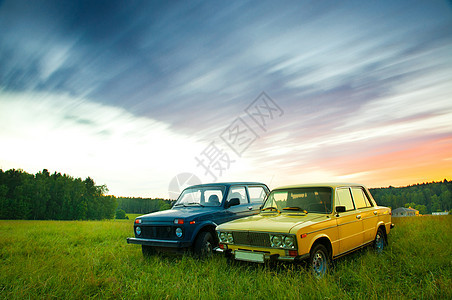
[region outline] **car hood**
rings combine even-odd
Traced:
[[[311,225],[318,222],[326,219],[326,215],[314,214],[306,214],[308,215],[293,213],[283,213],[279,214],[267,213],[261,213],[261,214],[229,222],[221,225],[217,227],[217,230],[246,231],[279,232],[277,233],[289,233],[294,227],[298,228]]]
[[[161,222],[166,223],[173,223],[175,219],[183,219],[186,221],[194,220],[195,219],[200,220],[198,219],[204,220],[209,216],[222,210],[221,207],[181,207],[179,208],[166,210],[152,213],[137,217],[142,220],[142,223],[152,223],[156,222],[161,223]]]

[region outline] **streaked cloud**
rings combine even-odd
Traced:
[[[163,197],[170,177],[182,172],[192,172],[208,181],[194,159],[210,142],[218,140],[221,132],[239,116],[246,118],[244,110],[262,91],[266,91],[284,110],[284,115],[259,134],[259,139],[239,158],[230,153],[235,161],[221,180],[260,180],[277,185],[302,181],[362,179],[372,186],[387,184],[383,177],[391,177],[394,170],[365,169],[366,162],[387,161],[387,156],[414,151],[421,145],[448,138],[452,135],[452,101],[452,10],[447,1],[413,2],[408,1],[368,3],[360,1],[342,2],[331,1],[286,3],[260,2],[214,3],[199,1],[185,3],[102,1],[14,1],[0,2],[0,75],[1,143],[8,143],[13,146],[0,157],[1,166],[61,170],[77,176],[91,176],[108,185],[113,193],[143,195],[149,190]],[[408,155],[406,161],[400,158],[399,169],[408,172],[407,165],[429,168],[419,157]],[[440,156],[430,163],[433,170],[439,160],[452,169],[447,150],[435,145]],[[47,148],[48,153],[34,154],[20,150],[32,146],[38,149]],[[415,177],[407,175],[400,183],[411,184]],[[420,174],[418,181],[440,179],[429,175],[424,179]],[[73,159],[69,160],[56,149],[67,151]],[[442,177],[452,176],[446,170]]]
[[[147,118],[134,116],[123,109],[65,95],[34,93],[11,93],[1,92],[0,137],[3,147],[0,168],[23,168],[36,173],[44,168],[84,178],[90,176],[98,180],[98,184],[107,184],[112,194],[123,195],[131,194],[144,195],[154,192],[161,195],[162,186],[166,188],[171,178],[181,170],[192,168],[194,154],[201,146],[192,137],[174,132],[164,123]]]

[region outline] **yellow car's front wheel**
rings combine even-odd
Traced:
[[[328,251],[325,246],[321,244],[316,244],[312,249],[310,255],[310,261],[309,259],[311,271],[314,276],[319,278],[324,276],[328,270],[330,265],[330,258],[328,252]]]

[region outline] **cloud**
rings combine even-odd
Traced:
[[[31,93],[13,93],[1,92],[0,129],[0,139],[3,145],[1,167],[5,169],[10,168],[22,168],[36,172],[44,168],[76,176],[85,177],[90,176],[96,179],[99,184],[107,183],[111,193],[118,195],[124,195],[156,196],[167,197],[165,189],[172,177],[185,170],[192,168],[194,164],[194,157],[202,146],[196,143],[192,137],[172,132],[167,124],[147,118],[137,117],[122,109],[71,97],[67,95]]]
[[[8,166],[21,161],[19,156],[28,157],[19,164],[61,170],[61,166],[82,176],[92,176],[104,180],[116,194],[128,189],[119,174],[129,174],[132,193],[141,193],[148,178],[152,178],[152,187],[164,187],[180,166],[182,171],[201,172],[192,160],[238,116],[246,117],[244,110],[262,91],[266,91],[285,112],[284,116],[273,123],[234,165],[224,179],[271,178],[295,178],[299,180],[330,178],[352,178],[358,174],[375,174],[341,168],[331,169],[326,161],[343,160],[363,154],[368,160],[377,155],[372,149],[394,149],[407,151],[417,143],[450,135],[452,63],[450,54],[452,50],[450,7],[443,3],[388,2],[384,4],[359,2],[333,3],[302,2],[283,5],[270,2],[210,3],[156,3],[112,1],[33,2],[16,0],[1,2],[0,9],[0,83],[2,113],[2,139],[14,146],[1,158]],[[28,153],[22,149],[39,149]]]

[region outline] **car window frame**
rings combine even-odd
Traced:
[[[323,189],[328,190],[328,195],[330,196],[328,208],[325,204],[326,212],[316,211],[311,211],[313,213],[326,214],[330,214],[334,212],[334,204],[335,198],[334,194],[337,190],[333,187],[329,186],[310,186],[308,187],[301,186],[297,187],[291,187],[274,189],[269,191],[264,200],[260,208],[263,209],[269,199],[270,195],[278,192],[293,193],[294,190],[314,189],[314,191],[304,191],[304,193],[311,192],[315,192],[320,193]],[[287,203],[282,207],[276,203],[273,203],[277,209],[282,211],[287,204]],[[286,213],[293,213],[293,211],[287,210]],[[307,210],[308,214],[310,211]]]
[[[372,203],[367,196],[367,195],[365,192],[363,187],[361,186],[351,186],[350,189],[352,197],[353,203],[354,201],[355,209],[366,209],[372,207]],[[354,195],[353,194],[353,189],[359,189],[363,195],[364,201],[367,205],[368,206],[362,207],[357,207],[357,206]]]
[[[248,203],[251,204],[258,204],[263,205],[264,202],[269,193],[270,192],[266,190],[264,186],[260,185],[248,185],[244,187],[246,187],[246,191],[248,199]],[[251,199],[249,191],[249,188],[260,188],[262,189],[264,193],[264,197],[263,197],[261,202],[252,202]]]
[[[205,190],[203,191],[205,192],[207,190],[213,190],[217,189],[220,190],[223,196],[224,197],[220,198],[220,204],[218,207],[222,206],[222,203],[224,198],[226,194],[227,187],[226,187],[223,185],[214,185],[210,186],[204,186],[200,187]],[[186,190],[194,188],[197,188],[197,186],[190,186],[186,188],[181,192],[176,200],[173,205],[172,208],[175,208],[177,203],[178,205],[179,203],[179,201],[182,195]],[[203,194],[200,199],[200,205],[204,205],[201,203],[201,199],[204,197],[204,193]],[[215,206],[206,206],[209,207],[217,207]],[[183,206],[186,207],[191,207],[189,206]]]
[[[229,198],[231,194],[231,191],[236,188],[244,188],[245,192],[245,195],[247,202],[238,204],[241,205],[249,205],[251,203],[248,195],[247,186],[245,185],[231,185],[229,188],[228,193],[226,197],[226,202],[233,198]]]
[[[363,186],[363,188],[362,186],[364,192],[367,197],[368,201],[371,203],[371,207],[375,207],[378,206],[378,205],[370,192],[367,188]]]
[[[349,193],[350,197],[351,200],[353,205],[353,209],[346,210],[346,212],[356,211],[357,210],[356,205],[354,201],[351,189],[351,187],[347,186],[340,186],[342,187],[337,187],[335,193],[336,191],[336,195],[337,199],[339,199],[338,194],[338,190],[343,190],[347,189]],[[337,203],[335,203],[335,207],[338,206],[346,206],[341,203],[340,205],[337,205]],[[336,200],[335,202],[337,202]]]

